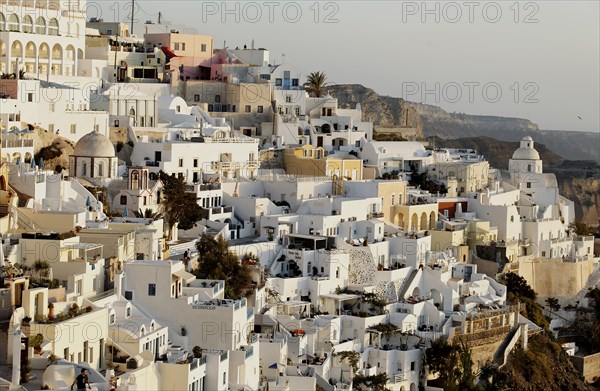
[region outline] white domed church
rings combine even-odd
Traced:
[[[96,130],[82,137],[75,145],[74,151],[69,160],[69,173],[71,177],[79,178],[83,178],[95,184],[105,186],[113,180],[118,178],[118,161],[113,144],[106,136],[102,135],[99,131]]]

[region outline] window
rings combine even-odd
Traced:
[[[77,130],[77,125],[75,124],[71,124],[70,126],[70,130],[71,134],[75,134]]]
[[[196,167],[194,168],[198,167],[198,159],[193,159],[193,167]]]
[[[391,196],[391,205],[394,206],[395,204],[395,196],[394,192]]]
[[[32,93],[28,93],[27,96],[27,101],[29,102],[33,102],[33,98],[34,94]]]
[[[413,360],[411,363],[411,371],[414,371],[415,369],[415,363]]]
[[[296,87],[299,86],[299,79],[292,79],[292,86]]]
[[[195,94],[194,96],[194,100],[195,102],[199,102],[200,100],[200,96],[199,94]]]
[[[156,294],[156,284],[151,284],[153,283],[149,284],[148,285],[148,296],[155,296]]]
[[[282,79],[280,78],[276,78],[275,83],[276,86],[282,86]]]
[[[143,204],[144,206],[147,205],[147,198],[145,195],[143,198]]]
[[[179,167],[183,167],[183,160],[181,157],[179,160]]]
[[[294,111],[296,116],[300,116],[300,107],[295,107]]]
[[[215,100],[213,100],[217,103],[220,103],[221,102],[221,98],[220,95],[215,95]]]
[[[201,52],[206,52],[207,50],[207,45],[205,44],[201,44]]]
[[[214,111],[213,109],[213,105],[211,104],[208,105],[208,110],[209,112],[213,112]]]
[[[514,216],[510,216],[512,217],[510,218],[511,222],[514,222]]]
[[[115,314],[111,314],[110,317],[110,324],[114,324],[115,322]]]
[[[292,101],[292,97],[290,96],[286,96],[286,103],[291,103]]]
[[[54,133],[54,124],[49,124],[48,126],[48,130],[50,133]]]
[[[114,127],[119,127],[119,120],[114,120]]]
[[[125,295],[124,295],[126,300],[132,300],[133,296],[133,292],[131,291],[125,291]]]
[[[181,112],[181,106],[179,105],[176,106],[176,111],[177,113]]]
[[[542,257],[546,257],[546,251],[542,251],[541,255],[542,253]]]
[[[527,182],[526,185],[527,188],[531,188],[531,182]]]
[[[112,29],[107,29],[106,32],[107,35],[113,35]]]
[[[49,110],[52,112],[56,111],[55,110],[55,103],[50,103],[49,106]]]
[[[263,113],[263,106],[258,106],[257,108],[257,112],[259,113]]]
[[[98,176],[102,177],[104,175],[103,170],[104,172],[104,165],[103,163],[99,163],[98,168]]]
[[[126,312],[126,317],[130,317],[131,315],[131,307],[127,307]]]
[[[223,372],[223,383],[221,384],[225,385],[226,383],[226,372]]]
[[[245,107],[245,111],[246,113],[250,113],[251,111],[251,107],[250,105],[246,105]]]

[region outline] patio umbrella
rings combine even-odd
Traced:
[[[37,168],[35,160],[36,159],[32,157],[31,160],[31,168],[35,170]]]
[[[86,207],[88,207],[88,209],[91,205],[91,201],[89,195],[86,200]]]
[[[40,170],[43,170],[44,166],[44,161],[42,157],[40,157],[39,162]]]
[[[123,216],[126,217],[128,217],[128,212],[127,207],[125,207],[123,212]]]

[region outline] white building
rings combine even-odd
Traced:
[[[78,0],[70,2],[66,6],[58,0],[36,1],[19,0],[0,3],[0,44],[2,56],[0,60],[0,73],[13,73],[22,70],[32,75],[44,77],[48,75],[78,76],[78,62],[84,58],[85,46],[85,34],[86,0]]]
[[[107,136],[108,124],[108,113],[93,108],[92,100],[96,90],[101,87],[98,80],[88,79],[67,78],[63,81],[29,80],[0,80],[0,92],[5,98],[2,103],[3,110],[0,114],[0,121],[5,128],[10,131],[27,129],[29,127],[36,127],[51,133],[55,133],[76,143],[84,135],[92,131],[97,131]]]
[[[76,143],[73,153],[69,159],[69,172],[72,177],[77,178],[82,178],[96,184],[106,186],[113,180],[119,177],[118,159],[116,156],[114,147],[112,143],[106,136],[102,135],[99,131],[96,130],[83,137]]]

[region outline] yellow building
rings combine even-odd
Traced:
[[[428,170],[428,175],[432,180],[437,181],[446,182],[448,189],[448,193],[450,197],[463,196],[469,193],[481,191],[487,187],[488,183],[489,169],[489,162],[485,161],[470,162],[468,161],[457,161],[455,162],[441,162],[431,165]],[[450,178],[450,183],[447,183]],[[456,182],[452,181],[454,178]]]
[[[179,95],[190,105],[206,104],[206,110],[209,112],[228,113],[243,113],[248,114],[252,113],[272,115],[270,85],[267,83],[231,83],[218,81],[202,80],[189,80],[184,82],[179,83]]]
[[[347,197],[362,198],[379,197],[382,201],[382,207],[381,211],[383,215],[384,220],[393,223],[396,215],[396,209],[398,205],[402,205],[406,203],[407,195],[407,183],[401,180],[364,180],[362,181],[347,181],[343,183],[344,193]]]
[[[336,195],[341,192],[342,182],[346,180],[361,180],[363,172],[362,160],[352,155],[341,153],[326,155],[325,150],[321,147],[315,147],[311,145],[305,145],[298,148],[290,148],[285,150],[284,155],[284,166],[287,173],[292,175],[311,176],[324,176],[331,177],[337,185]]]

